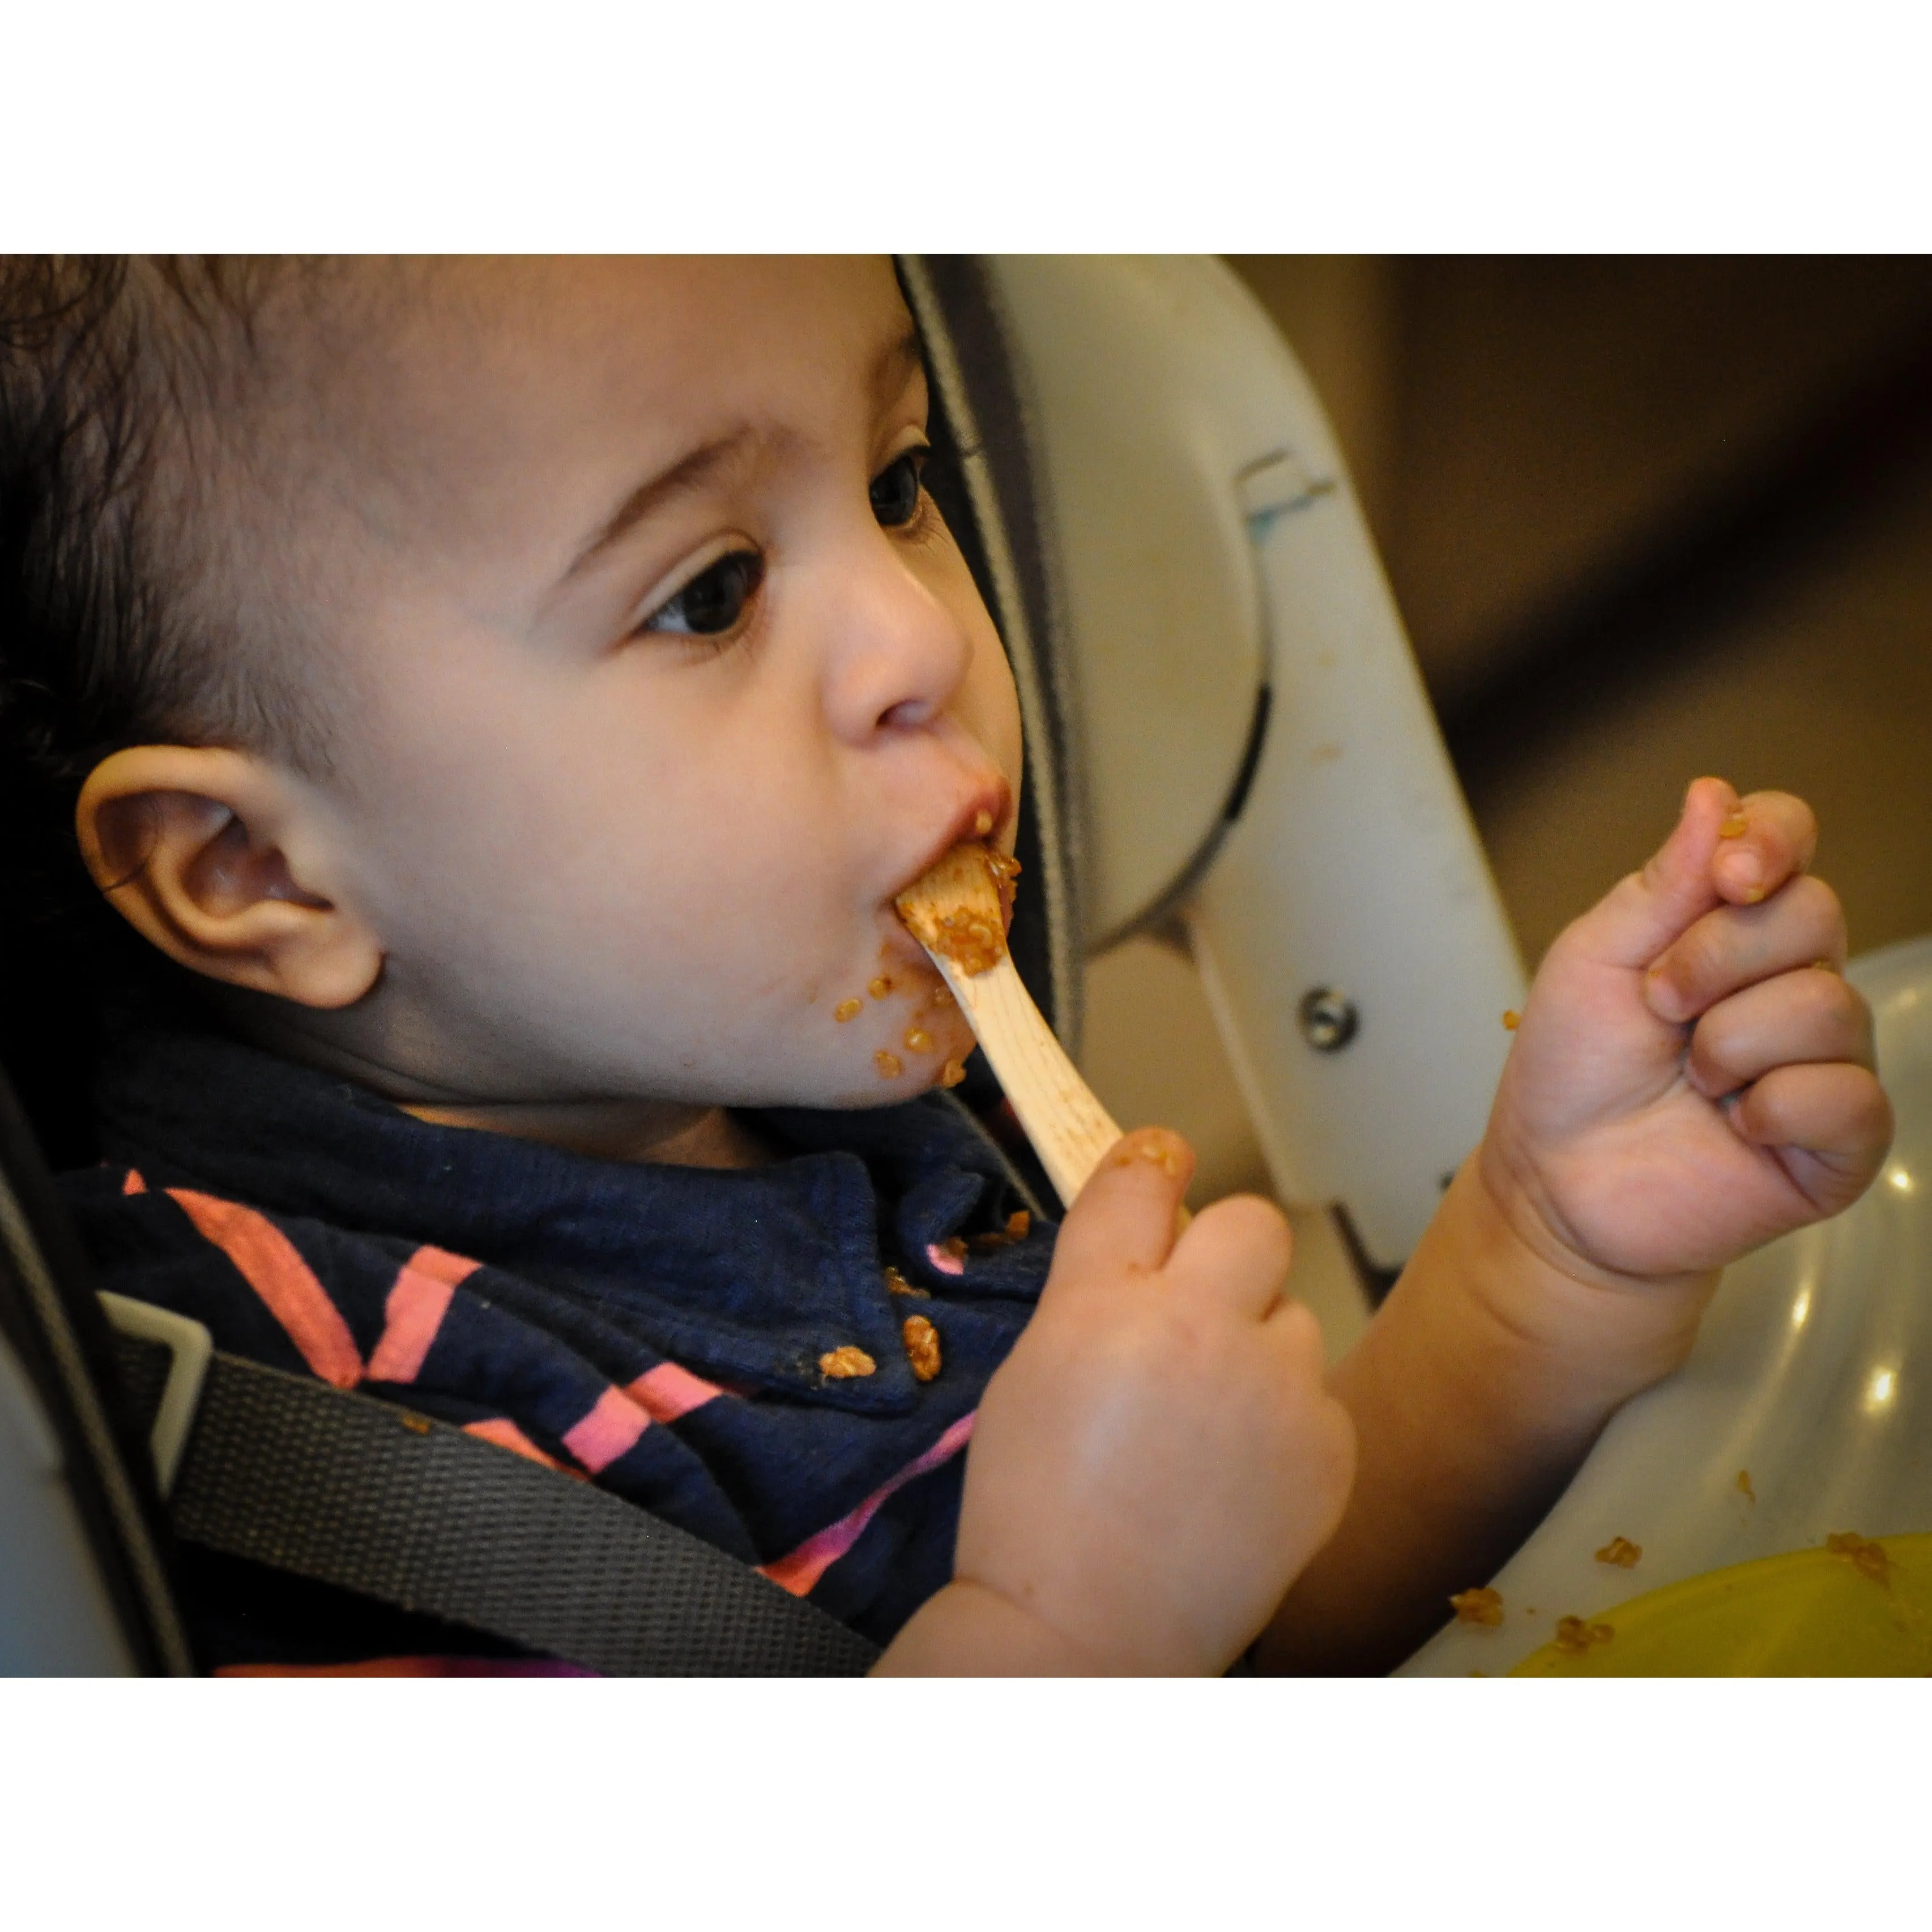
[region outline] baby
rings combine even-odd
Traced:
[[[1288,1229],[1263,1201],[1224,1200],[1174,1232],[1192,1156],[1159,1130],[1131,1135],[1054,1228],[1027,1214],[1000,1156],[939,1086],[973,1040],[892,910],[894,896],[962,836],[1012,849],[1022,764],[1018,705],[998,637],[921,478],[928,399],[917,337],[886,261],[12,265],[0,270],[0,718],[40,824],[71,824],[94,886],[204,1001],[154,1000],[118,1034],[102,1089],[104,1165],[68,1190],[104,1285],[197,1315],[226,1347],[402,1400],[605,1484],[730,1550],[879,1640],[886,1672],[1176,1672],[1388,1668],[1534,1524],[1618,1406],[1681,1363],[1725,1263],[1852,1202],[1877,1171],[1892,1131],[1834,896],[1807,872],[1816,826],[1800,800],[1699,779],[1668,842],[1553,946],[1530,994],[1487,1130],[1359,1348],[1325,1379],[1314,1322],[1288,1294]],[[207,1571],[197,1582],[217,1662],[355,1661],[339,1604],[274,1622],[257,1580]]]

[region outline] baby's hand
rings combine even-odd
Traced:
[[[1764,1242],[1844,1208],[1870,1184],[1891,1143],[1892,1111],[1875,1076],[1870,1012],[1839,973],[1846,950],[1844,916],[1831,889],[1804,873],[1816,844],[1816,820],[1801,800],[1778,792],[1739,798],[1724,781],[1702,778],[1690,786],[1678,826],[1657,855],[1559,936],[1531,989],[1480,1154],[1481,1174],[1514,1227],[1557,1265],[1586,1280],[1702,1277]]]
[[[1306,1309],[1283,1294],[1292,1250],[1288,1226],[1275,1208],[1255,1198],[1231,1198],[1204,1210],[1175,1239],[1176,1213],[1194,1162],[1178,1137],[1155,1129],[1128,1136],[1096,1171],[1066,1217],[1036,1315],[987,1389],[966,1472],[956,1574],[1048,1626],[1098,1670],[1124,1672],[1220,1672],[1241,1653],[1338,1520],[1352,1477],[1354,1437],[1346,1412],[1325,1391],[1319,1328]]]

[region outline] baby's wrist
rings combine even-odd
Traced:
[[[1118,1670],[1048,1622],[1016,1604],[1004,1593],[971,1577],[959,1576],[916,1612],[873,1668],[875,1676],[1076,1676],[1118,1674]]]
[[[1478,1316],[1544,1358],[1562,1382],[1612,1406],[1672,1372],[1687,1357],[1719,1276],[1715,1270],[1658,1277],[1636,1276],[1604,1268],[1562,1240],[1537,1204],[1534,1190],[1492,1140],[1487,1138],[1453,1180],[1439,1219],[1462,1257],[1453,1276]]]

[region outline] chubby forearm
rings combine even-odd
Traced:
[[[1279,1672],[1372,1672],[1392,1668],[1442,1623],[1449,1594],[1485,1580],[1548,1510],[1618,1406],[1676,1367],[1688,1350],[1715,1274],[1660,1284],[1578,1277],[1544,1256],[1504,1214],[1473,1156],[1454,1182],[1413,1258],[1360,1343],[1335,1370],[1331,1385],[1354,1420],[1359,1442],[1357,1481],[1342,1523],[1285,1599],[1256,1652],[1262,1668]]]
[[[998,1592],[970,1580],[959,1578],[928,1600],[904,1626],[874,1666],[872,1675],[880,1676],[1084,1676],[1103,1674],[1101,1664],[1072,1641]]]

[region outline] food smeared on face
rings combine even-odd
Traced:
[[[862,1009],[862,1001],[856,998],[848,998],[839,1002],[834,1009],[833,1016],[836,1021],[842,1024],[848,1022],[857,1016]]]
[[[962,1060],[954,1059],[947,1061],[942,1070],[939,1083],[942,1088],[950,1088],[962,1084],[966,1078],[966,1070]]]
[[[873,1058],[876,1070],[881,1078],[890,1079],[898,1078],[903,1071],[902,1064],[896,1054],[886,1050],[881,1049],[874,1052]]]
[[[932,1051],[933,1043],[931,1035],[919,1027],[914,1026],[908,1030],[904,1036],[903,1043],[908,1051],[915,1053],[925,1053]]]
[[[892,990],[893,982],[889,976],[880,975],[874,978],[868,982],[868,991],[872,998],[879,1000],[886,999]]]
[[[1006,955],[1006,929],[1014,898],[1013,882],[1020,871],[1017,861],[980,844],[968,842],[955,846],[895,901],[902,920],[921,944],[957,966],[970,977],[986,972]]]

